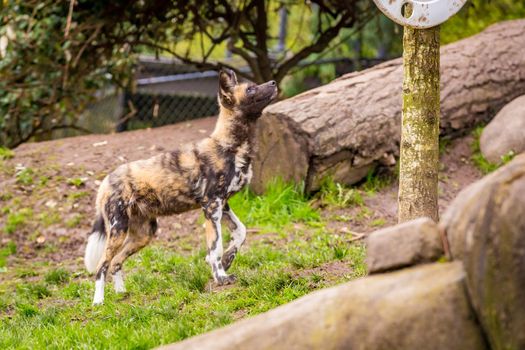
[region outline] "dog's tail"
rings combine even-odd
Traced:
[[[99,214],[96,219],[91,233],[88,238],[88,240],[85,252],[84,260],[87,271],[91,273],[95,272],[96,269],[102,257],[104,250],[106,242],[106,234],[105,225],[103,217]]]

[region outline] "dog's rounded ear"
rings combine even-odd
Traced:
[[[224,68],[220,70],[219,77],[219,83],[220,89],[224,91],[225,92],[230,92],[237,84],[237,78],[235,72],[232,70]]]
[[[231,108],[234,104],[234,88],[237,84],[237,78],[234,71],[227,69],[222,69],[219,74],[219,99],[221,104],[225,107]]]

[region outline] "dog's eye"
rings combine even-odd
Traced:
[[[253,87],[248,87],[246,91],[246,93],[250,95],[254,93],[255,92],[255,88]]]

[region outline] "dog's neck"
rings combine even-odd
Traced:
[[[240,114],[243,112],[230,110],[221,106],[220,111],[215,128],[210,137],[214,139],[225,148],[234,151],[247,142],[251,148],[254,142],[255,132],[255,124],[256,118],[245,118]]]

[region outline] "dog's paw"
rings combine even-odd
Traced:
[[[229,250],[226,251],[222,257],[221,262],[224,269],[226,271],[230,268],[233,261],[235,257],[237,252],[237,248],[235,246],[233,249]]]
[[[235,275],[233,274],[229,275],[223,276],[218,276],[217,279],[217,283],[219,286],[232,284],[236,282],[237,279]]]

